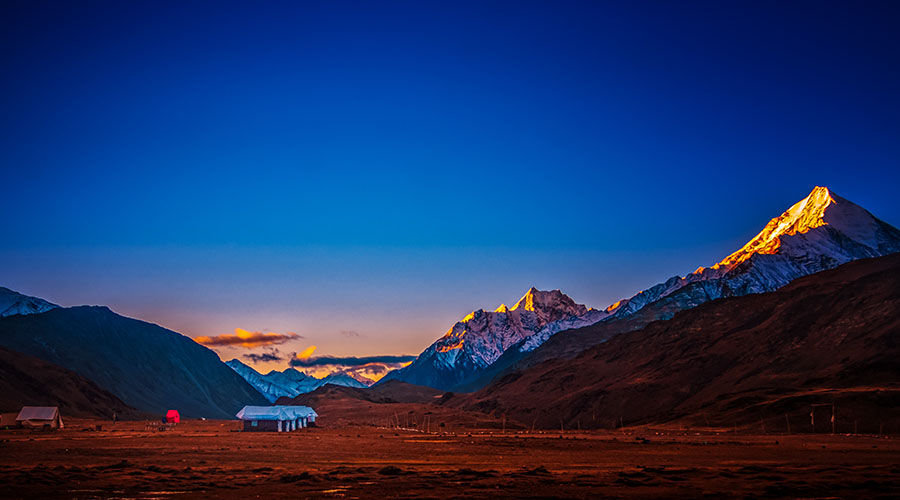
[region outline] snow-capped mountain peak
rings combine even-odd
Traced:
[[[734,296],[772,291],[799,277],[834,267],[856,259],[886,255],[900,250],[900,231],[878,219],[861,207],[839,196],[826,187],[816,186],[807,196],[773,219],[753,238],[738,250],[710,267],[702,267],[683,277],[675,276],[664,282],[613,304],[606,309],[612,317],[620,318],[634,313],[648,305],[679,292],[679,297],[670,299],[681,304],[677,309],[692,307],[706,301],[725,296]],[[681,292],[686,286],[701,282],[705,285],[699,288]],[[532,341],[526,348],[530,350],[538,346]]]
[[[549,325],[566,321],[588,313],[588,307],[577,303],[559,290],[541,291],[533,287],[511,308],[502,305],[493,311],[475,310],[464,317],[420,355],[412,364],[388,375],[384,380],[399,379],[410,382],[442,388],[447,388],[460,381],[469,373],[480,370],[494,362],[506,349],[538,333]],[[416,373],[421,373],[424,379],[419,377]]]
[[[14,291],[4,287],[0,287],[0,317],[4,317],[19,314],[38,314],[59,307],[59,306],[40,298],[25,295]]]
[[[682,278],[677,276],[623,301],[614,313],[617,318],[629,315],[658,300],[665,299],[669,302],[668,311],[685,309],[716,298],[766,292],[775,290],[797,278],[834,267],[856,259],[881,256],[900,251],[900,231],[875,217],[863,208],[839,196],[826,187],[817,186],[805,197],[779,216],[772,219],[759,233],[740,249],[709,268],[702,267]],[[659,317],[663,319],[669,316],[669,312]]]
[[[807,232],[812,229],[828,224],[826,220],[826,210],[831,219],[837,219],[844,230],[858,221],[859,217],[849,217],[831,216],[838,211],[847,212],[858,212],[854,208],[864,211],[859,207],[847,201],[832,194],[828,188],[816,186],[809,195],[792,206],[781,215],[773,219],[764,227],[762,231],[741,248],[710,268],[717,270],[729,271],[741,263],[749,259],[755,254],[773,254],[778,252],[783,237]],[[832,204],[841,205],[837,210],[828,210]],[[704,267],[697,270],[702,272]]]
[[[540,321],[544,324],[568,317],[581,315],[587,312],[587,307],[577,303],[559,290],[543,291],[538,290],[533,286],[509,311],[516,311],[521,310],[534,312],[538,317]]]

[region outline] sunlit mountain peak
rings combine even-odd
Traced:
[[[521,309],[531,311],[535,311],[535,303],[540,301],[544,294],[552,293],[550,292],[542,292],[533,287],[531,287],[519,301],[513,306],[511,310],[516,310]]]
[[[693,283],[715,281],[696,290],[696,295],[682,294],[692,305],[723,296],[740,295],[774,290],[796,278],[861,258],[878,256],[900,251],[900,231],[879,220],[863,208],[839,196],[826,187],[816,186],[807,196],[767,223],[763,229],[740,249],[710,267],[700,267],[684,277],[674,276],[666,281],[613,304],[606,309],[609,314],[621,317],[634,313],[648,304],[668,296]]]
[[[776,253],[781,245],[781,237],[804,233],[812,229],[827,224],[825,220],[826,209],[840,199],[842,203],[850,203],[832,194],[827,187],[816,186],[809,195],[792,206],[782,214],[769,222],[764,229],[740,249],[713,266],[712,269],[719,269],[723,267],[730,269],[750,258],[754,254],[771,254]],[[705,270],[701,266],[696,272],[701,272]]]

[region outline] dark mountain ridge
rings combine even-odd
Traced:
[[[114,412],[119,419],[141,418],[145,415],[126,404],[118,398],[91,381],[74,372],[31,356],[0,347],[0,412],[18,412],[22,406],[58,406],[64,418],[70,416],[76,417],[112,419]]]
[[[78,373],[114,394],[127,404],[141,410],[157,414],[171,408],[178,409],[185,417],[231,418],[245,404],[267,404],[261,395],[229,367],[222,363],[214,352],[185,336],[157,325],[121,316],[104,307],[82,306],[67,308],[54,308],[40,314],[14,315],[0,319],[0,345],[41,359]]]

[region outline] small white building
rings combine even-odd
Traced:
[[[275,406],[245,406],[236,414],[237,418],[243,421],[243,431],[251,431],[290,432],[314,424],[317,414],[312,408],[305,406],[295,406],[277,405]]]

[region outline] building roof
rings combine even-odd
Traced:
[[[34,420],[53,420],[58,417],[59,413],[58,407],[38,407],[24,406],[21,410],[16,418],[17,421]]]
[[[305,406],[293,406],[278,405],[274,406],[246,406],[239,411],[236,415],[240,420],[292,420],[302,418],[316,417],[317,413],[312,408]]]

